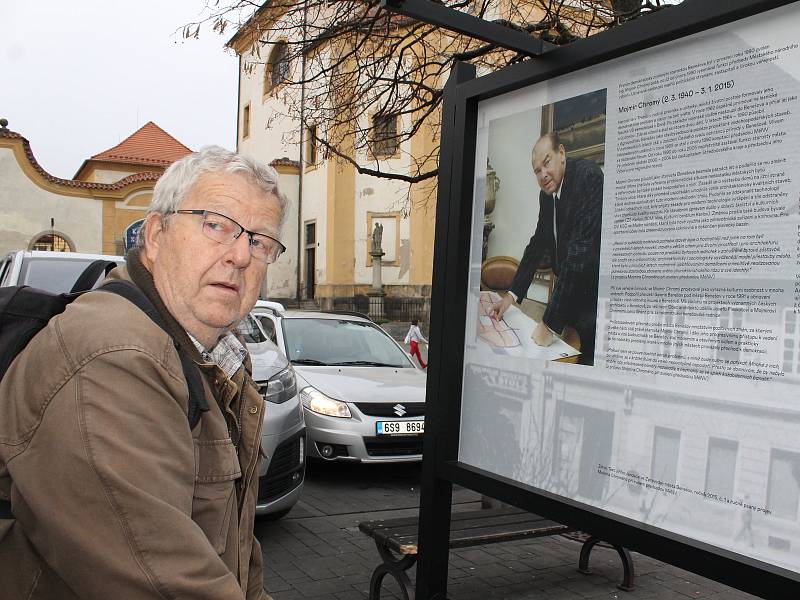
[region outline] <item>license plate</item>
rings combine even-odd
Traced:
[[[378,421],[376,425],[377,429],[377,435],[416,435],[424,433],[424,421],[420,420],[415,421]]]

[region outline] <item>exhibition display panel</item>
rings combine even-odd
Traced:
[[[428,395],[437,402],[427,417],[420,533],[419,598],[442,595],[451,484],[457,483],[747,591],[772,598],[797,597],[800,586],[800,174],[800,6],[794,2],[706,1],[684,4],[477,79],[469,66],[458,64],[445,91],[438,207]],[[514,266],[503,287],[487,289],[482,270],[502,260]]]

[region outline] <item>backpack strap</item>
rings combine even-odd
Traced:
[[[87,291],[91,289],[97,281],[103,271],[107,275],[111,270],[117,266],[116,262],[98,259],[88,265],[77,279],[70,291],[72,293]]]
[[[175,346],[178,353],[189,393],[189,399],[187,417],[190,429],[194,429],[204,412],[209,409],[206,399],[199,369],[186,352],[174,341]],[[130,282],[119,280],[113,280],[104,284],[98,291],[107,291],[121,296],[132,303],[145,313],[150,319],[166,332],[169,333],[163,319],[154,306],[139,288]]]

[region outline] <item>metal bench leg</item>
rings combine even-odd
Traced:
[[[616,545],[612,545],[619,555],[623,566],[623,580],[617,587],[624,591],[632,591],[635,587],[634,583],[635,573],[633,560],[629,552],[626,548]],[[595,545],[602,540],[593,536],[585,541],[580,552],[579,565],[579,572],[583,574],[590,574],[589,559],[591,553]]]
[[[381,589],[384,577],[388,574],[392,576],[398,583],[405,599],[406,600],[415,600],[415,590],[406,571],[416,564],[417,560],[417,555],[404,555],[398,559],[387,549],[381,544],[376,541],[379,553],[384,562],[376,567],[371,577],[370,583],[369,600],[380,600],[381,596]]]

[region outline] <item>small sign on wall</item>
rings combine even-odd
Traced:
[[[124,247],[126,252],[135,246],[140,231],[145,221],[144,219],[140,219],[130,224],[125,230],[124,237]]]

